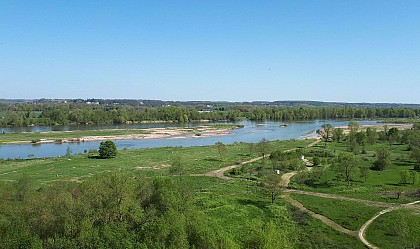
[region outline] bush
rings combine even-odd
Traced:
[[[99,154],[100,158],[111,158],[116,157],[117,151],[117,149],[115,144],[113,141],[107,140],[109,141],[104,141],[100,143],[99,150]]]

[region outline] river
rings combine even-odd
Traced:
[[[329,123],[335,126],[343,126],[347,125],[349,121],[327,121],[315,120],[315,121],[292,123],[287,123],[287,127],[281,127],[281,125],[286,123],[276,122],[260,122],[244,121],[228,124],[239,124],[245,127],[233,130],[229,135],[206,137],[197,137],[187,136],[187,138],[171,138],[151,139],[129,140],[115,140],[118,149],[150,148],[172,146],[181,146],[185,147],[192,146],[212,145],[219,141],[227,144],[231,144],[237,142],[257,142],[264,138],[270,140],[279,140],[298,139],[302,138],[306,135],[310,136],[315,135],[315,130],[319,129],[324,123]],[[25,159],[30,157],[41,158],[64,156],[67,152],[68,148],[75,154],[81,153],[93,149],[98,149],[100,141],[89,141],[91,142],[69,143],[57,144],[53,143],[35,144],[10,144],[0,145],[0,158],[5,159],[14,159],[18,158]],[[50,126],[7,128],[0,128],[0,132],[35,132],[59,130],[59,131],[68,130],[106,129],[137,128],[168,127],[190,127],[204,125],[213,123],[192,123],[188,124],[172,123],[155,123],[151,124],[115,125],[59,126]],[[357,121],[361,124],[374,124],[378,121]],[[310,130],[314,132],[307,134]]]

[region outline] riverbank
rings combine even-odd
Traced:
[[[217,125],[209,126],[205,125],[203,126],[188,128],[156,128],[134,129],[114,129],[92,130],[66,131],[34,132],[12,133],[0,134],[0,143],[7,144],[22,144],[61,143],[67,143],[84,142],[110,140],[126,140],[149,139],[162,139],[196,137],[202,137],[221,136],[229,134],[235,129],[243,127],[238,125]]]
[[[375,130],[379,131],[383,130],[386,126],[387,131],[388,130],[392,128],[396,128],[399,130],[405,130],[410,129],[414,126],[413,125],[412,123],[378,123],[376,124],[370,124],[360,125],[359,130],[365,130],[368,128],[377,129]],[[347,134],[350,130],[348,126],[338,126],[333,128],[340,128],[344,130],[344,134],[345,132]]]

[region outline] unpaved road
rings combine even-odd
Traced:
[[[283,192],[288,193],[293,193],[307,195],[316,196],[324,198],[334,199],[350,201],[361,203],[369,206],[390,207],[396,207],[400,206],[400,204],[392,203],[380,202],[376,201],[372,201],[361,199],[354,198],[336,195],[323,193],[306,191],[290,189],[288,189]]]
[[[229,177],[224,175],[225,172],[234,168],[236,168],[262,159],[265,158],[261,156],[261,157],[254,158],[247,161],[241,162],[242,163],[232,165],[222,168],[203,174],[193,174],[190,176],[204,176],[217,177],[225,180],[232,179]],[[320,142],[320,137],[317,137],[315,141],[308,145],[307,146],[308,148],[313,146]],[[307,166],[312,166],[313,164],[309,161],[307,159],[303,159],[303,160]],[[285,150],[285,152],[288,152],[296,150],[296,148],[292,149]],[[289,172],[291,173],[286,173],[288,174],[293,173],[293,175],[290,175],[289,181],[292,176],[298,172]],[[271,155],[267,154],[269,155],[265,155],[265,157],[269,157]],[[284,186],[287,187],[288,183]]]
[[[217,177],[226,180],[230,179],[230,177],[224,175],[224,171],[225,172],[234,168],[238,167],[263,159],[262,155],[261,157],[254,158],[247,161],[241,162],[242,163],[232,165],[219,169],[203,174],[194,174],[191,176],[204,176]]]
[[[301,203],[296,200],[292,199],[289,195],[283,195],[282,197],[287,201],[300,210],[309,214],[313,217],[320,220],[321,221],[325,224],[340,232],[347,234],[351,236],[357,236],[357,231],[352,231],[345,228],[326,217],[322,215],[316,213],[304,207]]]
[[[410,206],[415,204],[420,203],[420,200],[413,202],[396,206],[392,207],[390,207],[381,211],[365,223],[360,229],[358,233],[358,236],[361,241],[369,248],[374,249],[378,249],[378,247],[369,242],[365,239],[364,234],[369,225],[371,225],[372,222],[380,216],[391,211],[398,210],[396,209],[406,208]]]

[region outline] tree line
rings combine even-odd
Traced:
[[[79,103],[28,103],[2,106],[0,110],[0,126],[56,125],[79,124],[123,124],[139,122],[157,121],[176,122],[190,122],[203,120],[216,121],[236,121],[245,119],[259,121],[265,120],[282,121],[286,122],[321,119],[367,119],[390,118],[418,118],[420,115],[420,108],[396,107],[377,107],[373,108],[359,107],[269,107],[242,105],[229,105],[225,107],[216,107],[209,109],[205,109],[201,106],[175,106],[153,107],[134,106],[124,105],[114,106],[90,105]]]

